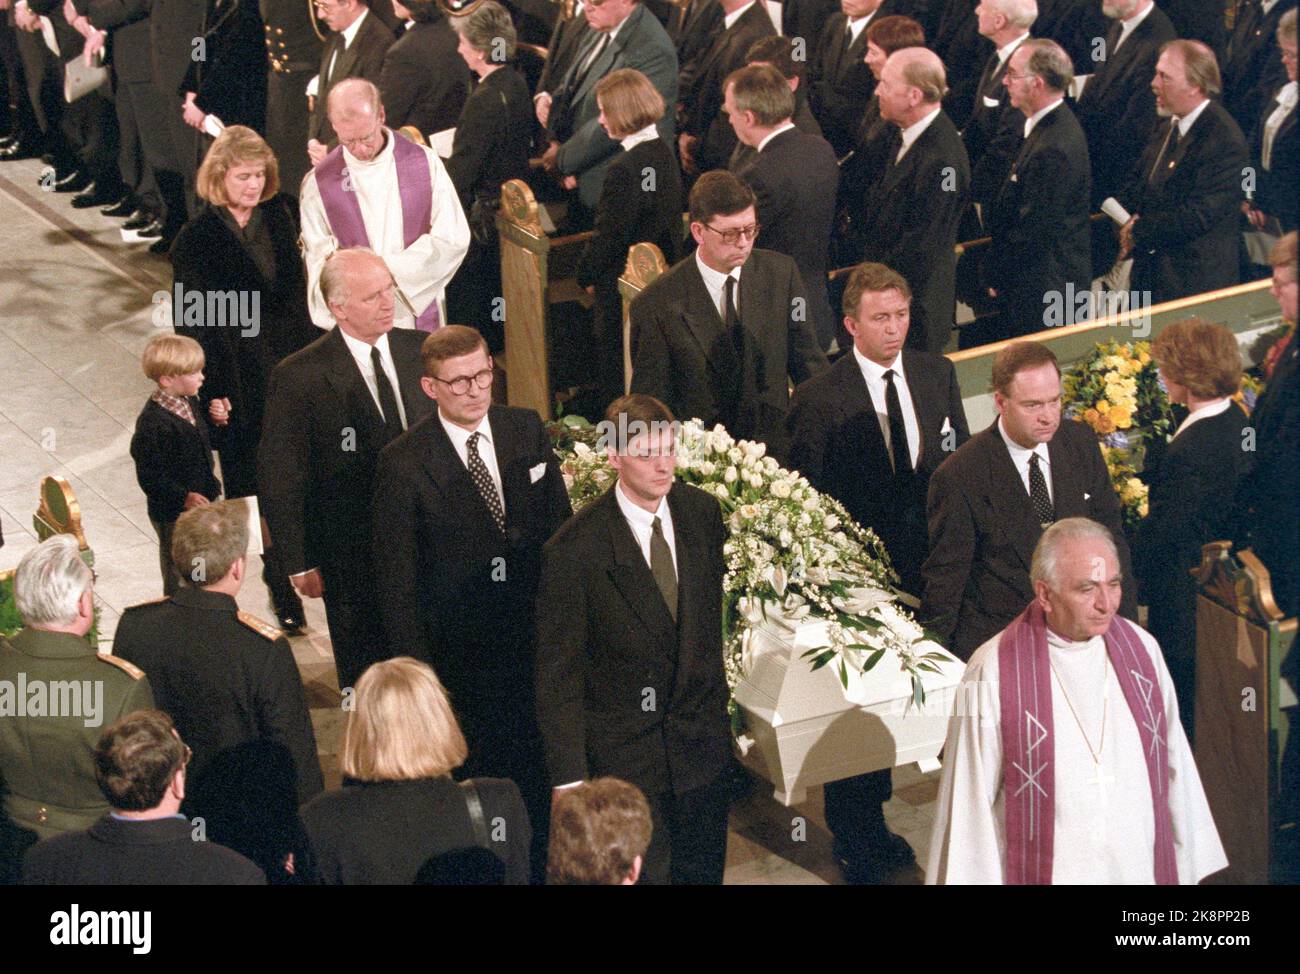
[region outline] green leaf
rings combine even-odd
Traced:
[[[843,686],[846,690],[848,687],[848,681],[847,668],[842,657],[839,660],[839,669],[840,679]]]
[[[885,649],[877,649],[869,656],[863,667],[864,672],[871,670],[880,660],[885,653]]]

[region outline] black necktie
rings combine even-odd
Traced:
[[[725,279],[724,294],[724,327],[733,344],[737,357],[743,360],[743,333],[735,303],[735,296],[736,278],[730,275]]]
[[[1171,159],[1178,145],[1180,138],[1180,120],[1173,116],[1170,120],[1170,129],[1166,136],[1151,172],[1148,177],[1148,181],[1154,182],[1166,160]]]
[[[653,519],[650,543],[650,565],[652,574],[673,620],[676,621],[678,608],[678,584],[671,553],[662,529],[661,519],[657,516]]]
[[[467,466],[472,479],[497,527],[504,535],[505,531],[505,517],[500,497],[485,463],[478,451],[478,442],[482,434],[474,431],[469,437],[467,443]]]
[[[896,477],[905,477],[911,475],[913,470],[900,399],[894,380],[895,374],[894,370],[890,369],[883,372],[886,385],[886,407],[894,472]]]
[[[388,375],[383,366],[380,352],[377,346],[372,346],[371,359],[382,414],[390,439],[402,433],[403,429],[395,393]]]
[[[1039,465],[1039,455],[1035,452],[1030,454],[1029,463],[1030,498],[1035,516],[1044,528],[1055,521],[1053,502],[1050,497],[1044,475]]]

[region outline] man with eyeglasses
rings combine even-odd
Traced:
[[[572,513],[557,459],[536,411],[492,404],[493,362],[481,334],[469,327],[450,325],[429,336],[423,343],[421,388],[437,409],[382,451],[376,476],[374,510],[375,579],[389,656],[410,656],[432,664],[450,694],[470,751],[458,776],[511,778],[518,785],[529,812],[534,840],[532,861],[536,878],[544,876],[549,796],[532,696],[534,605],[542,546]]]
[[[341,690],[352,685],[370,663],[386,658],[380,626],[372,556],[370,515],[375,467],[382,448],[432,411],[428,399],[420,393],[422,332],[393,328],[396,299],[393,278],[384,261],[371,251],[339,250],[324,262],[319,284],[338,327],[280,363],[271,374],[258,465],[262,509],[290,580],[303,598],[323,598]]]
[[[361,78],[378,82],[387,50],[394,43],[394,35],[379,18],[371,14],[367,0],[314,0],[314,11],[317,19],[325,23],[332,31],[322,50],[319,73],[307,84],[306,94],[313,104],[312,115],[308,130],[309,140],[306,147],[313,164],[318,164],[335,140],[335,131],[327,111],[329,95],[335,85],[348,78]]]
[[[340,144],[321,157],[302,183],[300,206],[302,242],[308,279],[308,303],[313,322],[323,329],[333,327],[334,318],[319,285],[326,258],[340,248],[366,247],[383,256],[395,283],[395,327],[430,332],[446,322],[444,290],[465,257],[470,238],[467,220],[450,177],[435,151],[395,134],[385,123],[385,114],[378,88],[367,80],[352,78],[339,82],[329,94],[329,117]]]
[[[794,261],[786,255],[753,247],[759,231],[754,192],[732,173],[717,171],[702,175],[689,194],[690,228],[698,249],[651,284],[631,305],[632,391],[656,397],[676,415],[724,425],[735,438],[764,442],[775,456],[783,456],[790,381],[798,383],[824,370],[828,364],[816,338],[808,294]]]

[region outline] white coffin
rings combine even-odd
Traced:
[[[737,685],[734,698],[745,713],[746,729],[736,748],[741,762],[774,785],[776,800],[787,806],[804,802],[808,787],[914,761],[927,771],[935,768],[965,664],[951,656],[936,664],[942,672],[922,674],[927,701],[921,709],[912,703],[912,679],[889,652],[865,675],[849,667],[849,686],[846,690],[840,680],[837,660],[814,671],[804,652],[829,646],[826,620],[797,623],[770,617],[752,631],[747,649],[748,673]],[[919,653],[944,650],[929,641],[919,648]]]

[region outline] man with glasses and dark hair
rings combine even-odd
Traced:
[[[437,410],[382,451],[376,476],[374,510],[375,579],[389,656],[410,656],[432,665],[452,697],[470,752],[459,773],[465,777],[499,777],[515,780],[528,808],[534,839],[532,860],[538,880],[544,875],[549,800],[532,697],[534,605],[542,546],[572,513],[560,468],[540,419],[534,410],[492,405],[493,363],[481,334],[470,327],[450,325],[434,333],[423,342],[421,388]]]
[[[195,839],[194,828],[179,810],[186,793],[186,770],[192,753],[179,737],[168,715],[158,710],[140,710],[120,720],[104,731],[94,752],[94,779],[112,811],[100,818],[86,831],[69,833],[38,844],[24,858],[22,877],[26,885],[265,885],[265,875],[252,861],[224,846]]]
[[[734,437],[764,442],[777,457],[783,455],[785,418],[788,408],[790,379],[798,383],[824,370],[828,364],[815,336],[808,292],[791,257],[753,247],[759,230],[754,192],[732,173],[717,171],[702,175],[689,195],[690,229],[698,249],[651,284],[631,305],[633,364],[632,391],[659,398],[676,415],[724,425]]]
[[[279,364],[270,377],[259,457],[260,500],[284,568],[301,596],[324,599],[341,689],[352,685],[369,663],[386,657],[380,632],[371,554],[370,512],[375,467],[381,448],[432,411],[428,399],[420,393],[422,332],[393,328],[395,289],[392,275],[382,258],[364,249],[339,250],[324,262],[320,277],[322,294],[339,326]]]

